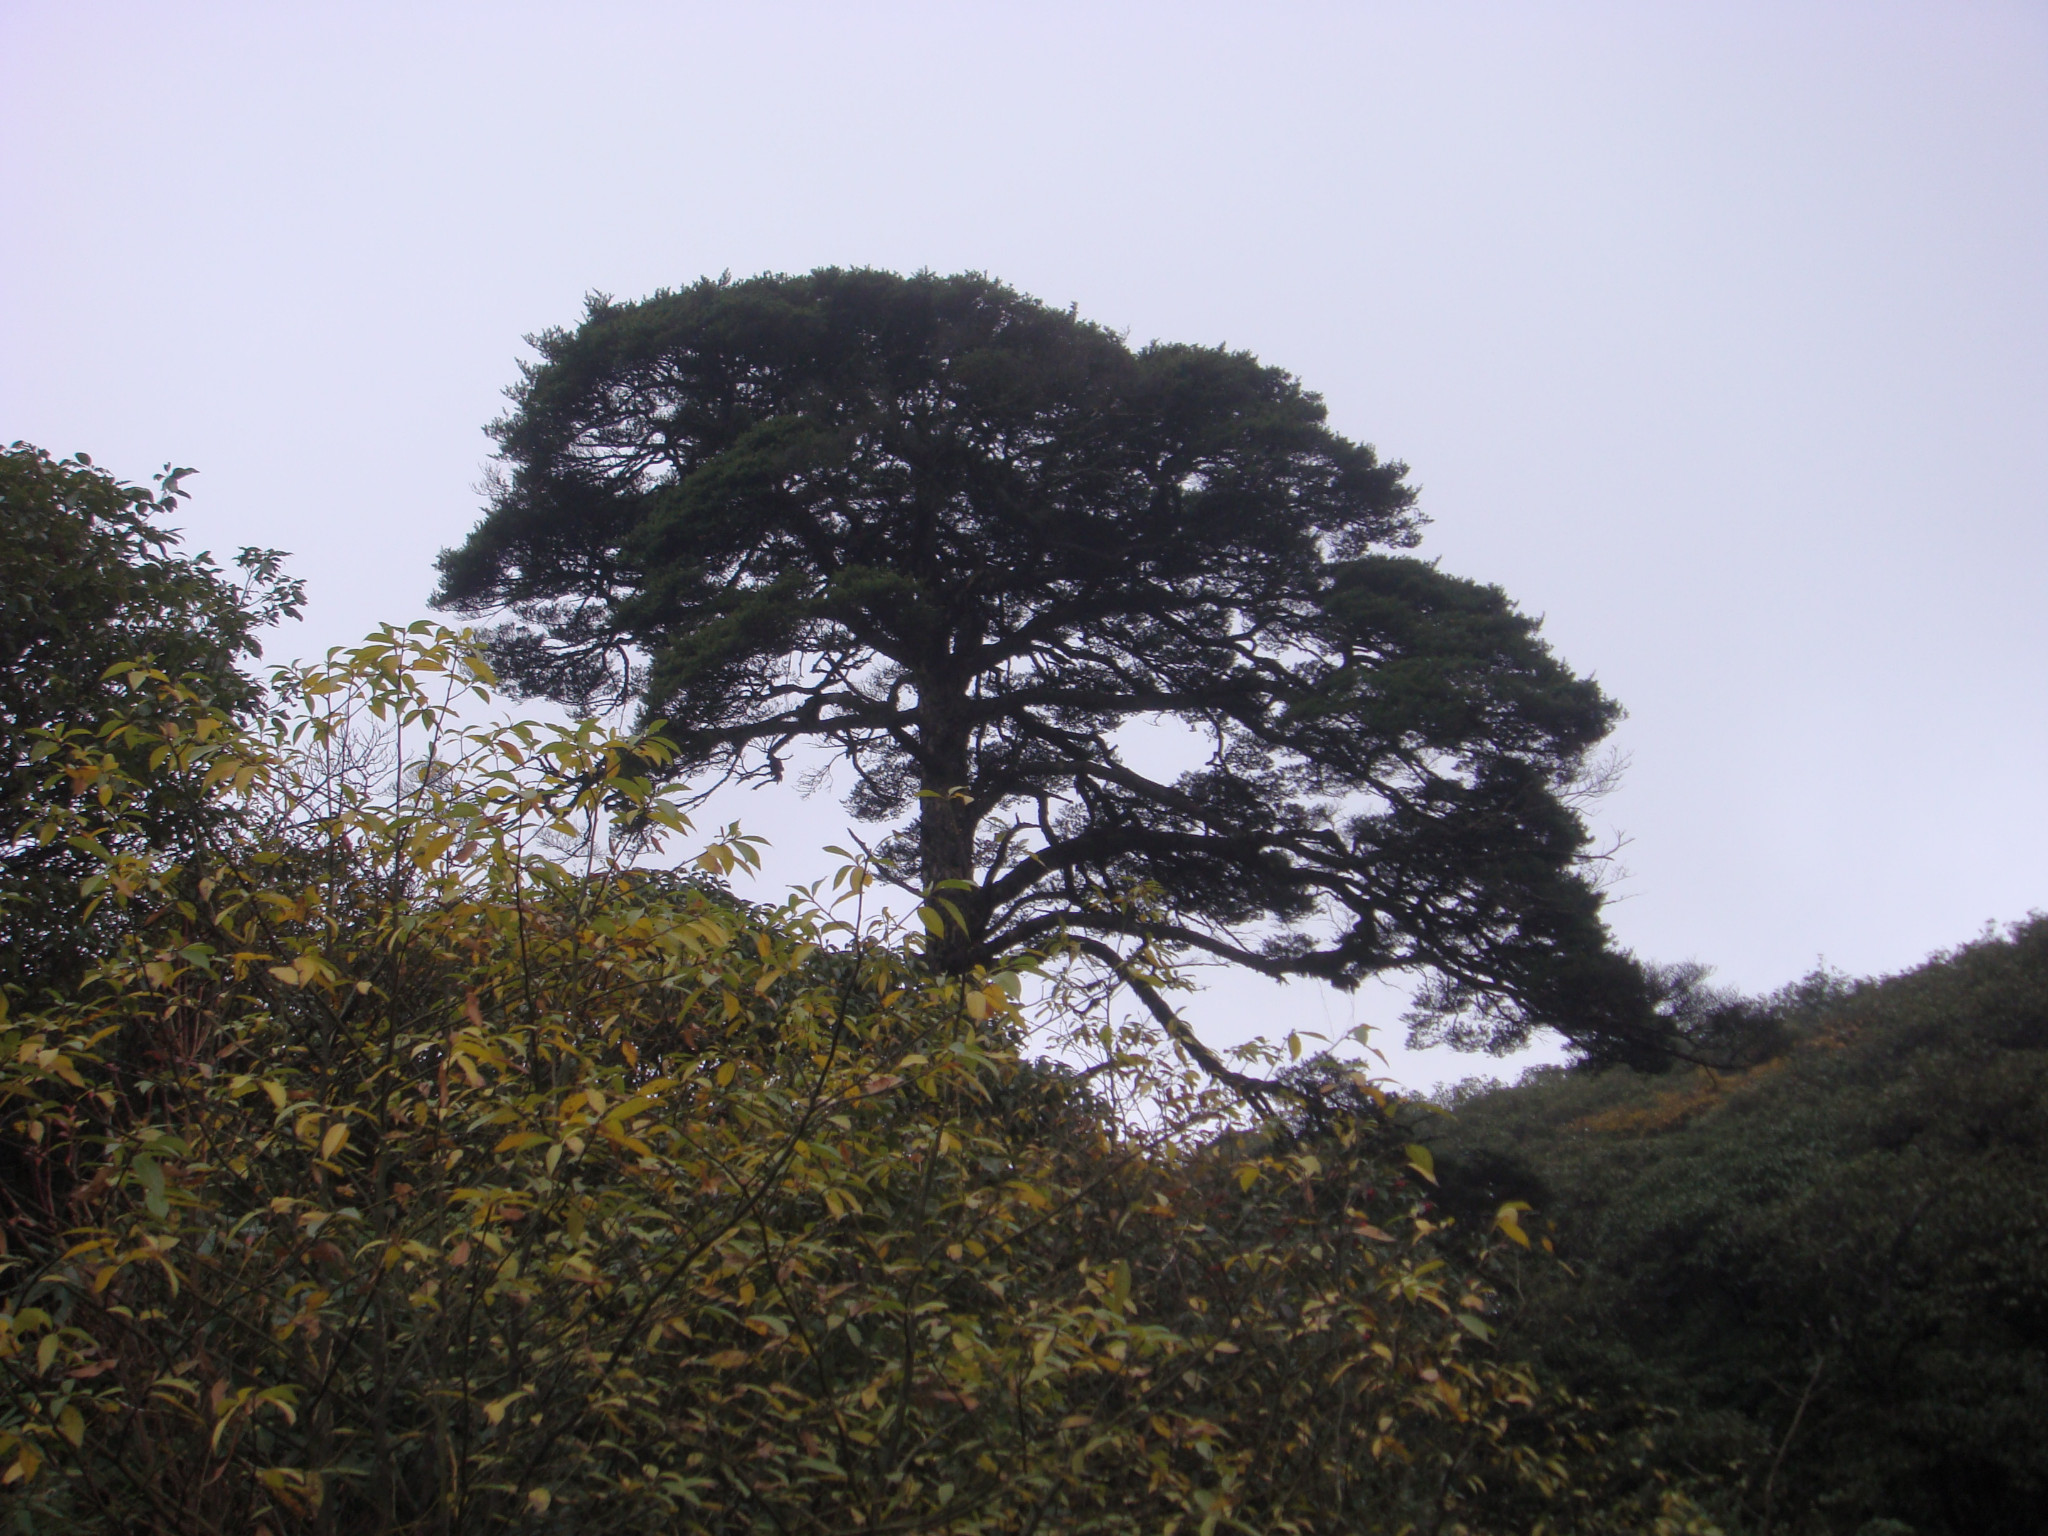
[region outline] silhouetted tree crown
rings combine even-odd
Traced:
[[[1497,1047],[1553,1025],[1596,1054],[1637,1050],[1648,1027],[1640,974],[1610,949],[1583,863],[1587,834],[1567,795],[1618,712],[1594,684],[1562,666],[1500,590],[1452,577],[1409,555],[1420,523],[1404,468],[1329,429],[1320,397],[1243,351],[1157,343],[1133,350],[1115,333],[981,277],[823,269],[805,276],[707,281],[631,304],[594,297],[578,329],[546,331],[494,434],[502,455],[489,509],[462,547],[443,553],[437,603],[471,615],[510,612],[494,634],[494,659],[513,688],[579,706],[634,696],[680,748],[679,771],[780,779],[793,747],[825,743],[852,772],[852,813],[894,827],[880,847],[904,880],[957,909],[935,956],[955,969],[1063,935],[1115,966],[1144,942],[1347,986],[1391,968],[1425,971],[1438,1032]],[[1187,770],[1162,777],[1130,761],[1128,732],[1160,724],[1198,733]]]

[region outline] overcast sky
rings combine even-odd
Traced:
[[[0,439],[24,438],[142,479],[167,460],[199,467],[184,523],[196,545],[287,547],[314,600],[272,655],[308,654],[424,612],[435,553],[472,525],[486,438],[528,331],[576,321],[588,290],[628,298],[709,275],[847,264],[984,271],[1131,335],[1247,347],[1324,394],[1336,427],[1410,464],[1432,522],[1422,552],[1544,614],[1552,643],[1627,705],[1625,779],[1595,813],[1604,836],[1627,838],[1611,920],[1622,942],[1655,959],[1701,959],[1740,988],[1775,988],[1824,959],[1855,974],[1896,970],[2048,901],[2048,5],[1977,3],[1141,5],[127,5],[11,0],[0,8]],[[1338,999],[1304,986],[1218,986],[1194,1010],[1212,1037],[1396,1015],[1390,996]],[[777,841],[789,874],[845,820],[828,802],[753,801],[732,808]],[[1396,1072],[1418,1081],[1499,1065],[1396,1055]]]

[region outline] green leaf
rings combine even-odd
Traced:
[[[145,1190],[145,1207],[151,1216],[162,1221],[170,1215],[163,1173],[156,1159],[151,1157],[138,1157],[132,1165]]]

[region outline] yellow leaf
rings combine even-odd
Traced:
[[[545,1513],[551,1505],[551,1492],[545,1488],[535,1488],[529,1492],[527,1499],[527,1510],[536,1513]]]
[[[747,1363],[750,1357],[742,1350],[728,1349],[716,1353],[706,1358],[706,1363],[719,1370],[734,1369]]]
[[[320,1157],[324,1160],[330,1160],[348,1143],[349,1131],[346,1123],[336,1123],[327,1130],[321,1142]]]
[[[1242,1192],[1249,1192],[1259,1175],[1256,1166],[1247,1164],[1239,1169],[1237,1175],[1237,1181]]]
[[[515,1403],[532,1392],[532,1387],[523,1387],[507,1395],[485,1405],[483,1411],[488,1424],[495,1425],[500,1424],[504,1419],[509,1408]]]
[[[1434,1170],[1433,1155],[1428,1147],[1418,1144],[1410,1144],[1405,1149],[1410,1167],[1433,1185],[1437,1182]]]
[[[718,1070],[715,1076],[716,1086],[721,1089],[729,1087],[736,1075],[736,1064],[732,1062],[726,1062]]]

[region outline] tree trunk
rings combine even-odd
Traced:
[[[967,888],[934,889],[947,882],[973,882],[975,841],[983,810],[970,799],[973,769],[963,700],[936,690],[920,690],[919,720],[921,800],[919,810],[920,878],[929,900],[944,922],[944,934],[933,938],[927,953],[940,968],[958,973],[976,964],[987,923],[979,890]]]

